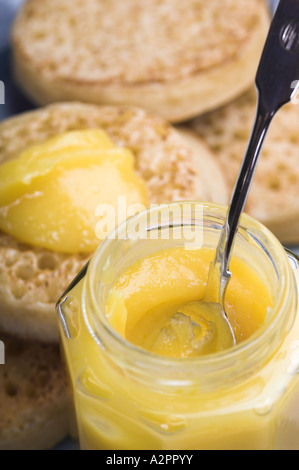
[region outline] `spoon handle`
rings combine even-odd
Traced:
[[[225,223],[221,234],[215,257],[214,266],[220,280],[219,298],[223,299],[228,281],[230,277],[229,266],[233,244],[239,224],[239,220],[246,203],[248,195],[264,140],[272,120],[278,110],[285,104],[289,102],[298,90],[299,68],[299,0],[280,0],[278,7],[270,27],[256,76],[256,85],[258,98],[255,122],[248,145],[236,183]]]

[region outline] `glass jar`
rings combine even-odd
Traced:
[[[263,225],[243,214],[233,253],[250,265],[270,288],[274,301],[274,306],[261,327],[249,339],[229,350],[196,358],[178,359],[154,355],[130,343],[113,330],[105,314],[107,296],[116,278],[137,260],[155,252],[182,245],[187,249],[215,248],[226,216],[226,208],[213,204],[185,202],[154,207],[126,221],[101,243],[88,266],[75,280],[57,304],[62,345],[72,389],[81,449],[137,450],[142,449],[168,450],[251,449],[257,450],[284,449],[299,449],[299,319],[297,308],[299,265],[297,258],[285,250],[274,236]]]

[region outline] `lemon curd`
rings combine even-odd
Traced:
[[[138,176],[134,168],[134,156],[128,149],[117,147],[105,132],[99,129],[89,129],[81,131],[73,131],[65,133],[27,149],[16,158],[0,165],[0,229],[22,242],[59,252],[72,253],[92,253],[109,230],[121,221],[118,211],[118,200],[120,196],[126,199],[127,207],[140,204],[143,208],[148,206],[147,192],[144,181]],[[112,220],[104,233],[96,230],[103,212],[98,209],[107,206],[113,209]]]
[[[193,357],[225,349],[227,342],[227,332],[222,328],[222,323],[207,310],[202,312],[196,306],[196,302],[204,297],[208,273],[208,269],[214,257],[214,251],[209,249],[187,250],[182,247],[175,247],[154,254],[135,263],[118,278],[108,296],[106,313],[113,328],[130,342],[151,352],[171,357]],[[225,306],[226,313],[234,332],[237,344],[249,338],[263,323],[273,304],[269,288],[245,262],[239,259],[233,259],[231,265],[233,275],[227,291]]]
[[[150,212],[167,212],[167,207],[157,208],[136,216],[148,238],[123,236],[132,220],[120,225],[113,238],[104,240],[92,259],[86,275],[78,278],[58,304],[61,338],[72,390],[81,449],[299,449],[299,380],[299,321],[297,311],[298,283],[298,262],[294,256],[286,253],[274,236],[260,224],[243,215],[231,265],[232,275],[225,298],[226,311],[237,340],[236,347],[225,348],[220,332],[219,339],[223,347],[214,349],[214,338],[219,333],[217,322],[190,310],[182,311],[181,306],[200,299],[204,294],[210,265],[225,216],[225,208],[205,203],[202,222],[190,217],[162,223],[158,226],[142,224]],[[187,248],[184,239],[156,237],[167,227],[172,233],[181,225],[190,227],[195,225],[204,232],[202,247]],[[210,341],[211,349],[205,347]],[[177,204],[181,208],[187,203]]]

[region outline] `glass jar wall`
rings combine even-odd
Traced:
[[[78,278],[59,302],[58,309],[61,339],[72,389],[81,449],[156,449],[196,450],[205,449],[299,449],[299,319],[297,313],[298,279],[298,261],[291,253],[287,253],[273,235],[264,227],[250,217],[243,215],[233,254],[253,269],[268,288],[274,303],[259,329],[247,339],[229,350],[205,356],[185,359],[159,356],[134,345],[112,328],[106,313],[107,300],[116,279],[127,269],[141,258],[182,246],[186,252],[194,250],[215,249],[227,210],[221,206],[187,202],[155,207],[132,218],[122,225],[102,243],[93,257],[86,273]]]

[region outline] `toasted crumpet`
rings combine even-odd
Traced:
[[[0,450],[40,450],[49,449],[68,436],[68,397],[66,381],[61,363],[58,347],[53,345],[45,345],[27,342],[4,336],[0,332],[0,339],[5,343],[5,365],[0,365]]]
[[[299,167],[298,163],[299,139],[299,105],[291,103],[279,110],[272,123],[267,135],[250,192],[246,210],[251,215],[262,222],[285,244],[299,244]],[[196,131],[199,137],[207,142],[217,157],[223,171],[227,176],[231,192],[232,191],[246,150],[256,112],[257,92],[253,89],[237,100],[215,112],[209,113],[192,121],[191,128]]]
[[[254,77],[270,23],[270,14],[265,0],[152,0],[148,2],[137,0],[72,0],[29,0],[24,5],[17,18],[13,31],[14,70],[19,85],[34,102],[42,105],[60,101],[74,100],[99,104],[134,105],[150,110],[173,122],[180,122],[222,105],[248,89]]]
[[[205,144],[185,130],[180,133],[160,117],[156,117],[142,110],[134,108],[104,107],[75,103],[62,103],[20,115],[0,124],[0,164],[15,157],[26,148],[50,137],[67,131],[90,128],[103,128],[118,146],[125,146],[132,151],[136,159],[136,170],[146,183],[150,203],[164,203],[181,200],[197,200],[227,203],[228,199],[227,185],[220,170],[214,160],[214,156]],[[34,338],[49,342],[58,341],[58,331],[55,310],[55,303],[66,288],[91,256],[60,254],[24,245],[8,235],[0,232],[0,330],[26,338]]]

